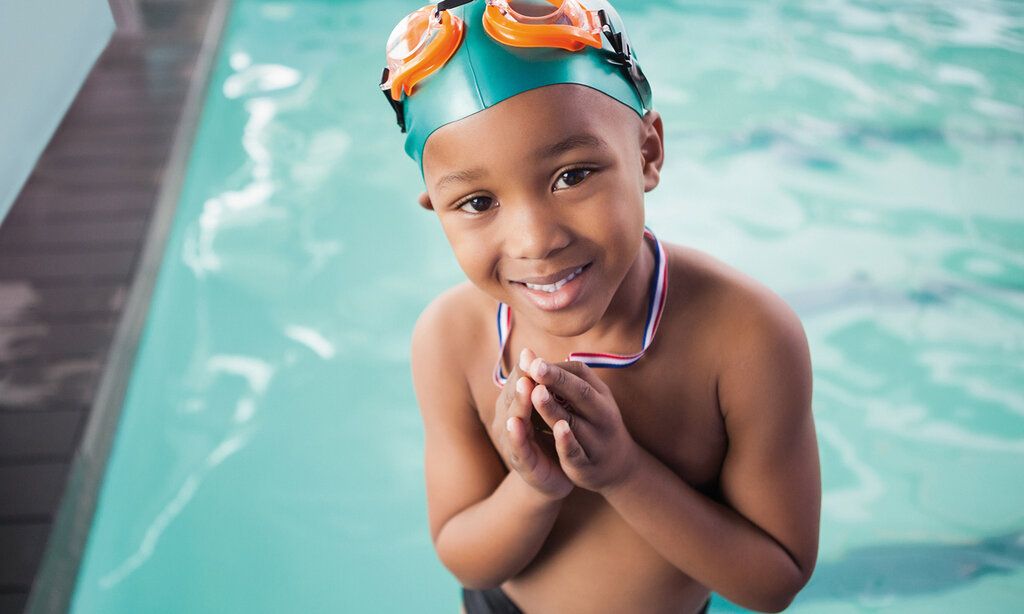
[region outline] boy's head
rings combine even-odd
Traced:
[[[477,55],[471,66],[479,81],[482,74],[492,75],[495,82],[519,82],[501,88],[474,88],[468,97],[464,64],[450,63],[421,83],[405,101],[405,117],[411,133],[405,149],[420,162],[427,190],[420,198],[420,205],[436,212],[461,268],[475,285],[519,313],[523,312],[553,335],[569,337],[588,331],[605,315],[642,250],[644,221],[643,194],[657,185],[664,156],[661,117],[645,108],[649,103],[620,66],[611,65],[604,57],[581,59],[582,54],[598,51],[568,52],[556,49],[506,49],[500,53],[517,57],[516,61],[480,62],[479,57],[499,58],[498,52]],[[431,112],[448,113],[439,102],[446,90],[454,107],[474,108],[462,98],[477,96],[476,109],[450,121],[437,120]],[[548,66],[547,82],[516,90],[530,80],[522,76],[533,70],[528,58],[562,66],[560,76]],[[584,266],[578,281],[549,294],[527,291],[526,283],[543,286],[558,282]],[[471,3],[466,10],[466,45],[473,29],[482,30],[479,20],[483,2]],[[501,99],[481,102],[482,92],[501,92]],[[440,125],[421,130],[425,118]],[[445,80],[446,69],[460,73]],[[609,8],[607,3],[591,0],[590,4]],[[487,48],[504,46],[490,39]],[[575,81],[564,76],[586,76]]]

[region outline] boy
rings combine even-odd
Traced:
[[[419,204],[435,212],[468,281],[439,295],[423,312],[412,335],[412,371],[425,429],[425,465],[431,537],[442,563],[462,582],[465,612],[594,613],[706,612],[711,590],[748,609],[775,612],[783,610],[810,578],[816,561],[821,497],[817,446],[811,410],[811,368],[806,338],[796,314],[771,290],[705,253],[659,241],[644,224],[643,195],[657,186],[663,161],[663,126],[617,15],[607,2],[532,3],[448,2],[403,21],[389,40],[389,66],[382,83],[408,137],[405,150],[420,163],[426,187]],[[540,36],[537,23],[565,27]],[[596,39],[571,49],[589,31]]]

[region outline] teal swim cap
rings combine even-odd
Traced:
[[[624,53],[616,49],[608,36],[602,36],[602,49],[587,47],[575,52],[554,48],[528,48],[508,46],[493,39],[481,24],[486,2],[476,1],[449,10],[465,22],[465,36],[458,49],[442,68],[417,83],[410,96],[402,95],[400,119],[408,133],[405,144],[405,152],[417,162],[423,175],[423,151],[428,137],[438,128],[488,108],[519,93],[551,84],[572,83],[588,86],[604,93],[631,108],[642,117],[651,107],[650,88],[639,66],[635,51],[629,44],[621,18],[607,0],[584,0],[583,4],[592,11],[603,10],[606,20]]]

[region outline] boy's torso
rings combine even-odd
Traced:
[[[665,311],[654,341],[642,360],[624,369],[594,369],[610,388],[632,437],[695,489],[716,500],[718,480],[728,443],[717,394],[719,357],[728,349],[727,310],[748,292],[731,292],[749,279],[715,259],[696,250],[665,243],[669,269]],[[559,517],[539,554],[519,575],[501,585],[507,594],[528,613],[560,612],[697,612],[710,592],[667,562],[597,494],[577,487],[564,502]],[[474,313],[465,319],[480,329],[467,336],[479,342],[465,348],[465,365],[474,365],[466,374],[477,411],[496,447],[492,425],[499,390],[492,378],[498,348],[494,317],[497,303],[468,283],[461,289]],[[546,360],[559,361],[565,357],[544,355],[543,340],[526,339],[513,328],[505,353],[505,371],[526,344]],[[605,348],[577,348],[581,351],[609,351]],[[537,432],[538,438],[551,437]]]

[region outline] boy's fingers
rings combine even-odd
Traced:
[[[519,361],[517,365],[519,369],[525,373],[529,370],[529,367],[536,357],[533,351],[528,348],[524,348],[520,354]]]
[[[583,465],[589,463],[590,459],[581,445],[575,436],[575,434],[566,421],[562,420],[555,423],[554,429],[556,448],[561,458],[575,465]]]
[[[517,418],[513,417],[509,417],[504,424],[507,431],[506,440],[509,446],[509,455],[511,460],[515,462],[519,462],[522,456],[523,430],[521,424]]]
[[[545,385],[552,393],[561,397],[572,407],[583,408],[590,404],[597,395],[594,385],[570,370],[579,368],[567,365],[582,365],[587,368],[583,363],[548,363],[538,358],[530,366],[529,373],[537,383]]]
[[[509,407],[506,415],[504,419],[506,429],[511,424],[510,420],[514,419],[518,420],[518,424],[523,427],[523,434],[526,441],[524,445],[531,443],[534,439],[531,416],[533,409],[533,405],[530,396],[531,389],[532,384],[527,383],[527,392],[524,394],[518,394]]]
[[[515,408],[517,401],[516,387],[515,384],[519,376],[513,368],[501,390],[495,402],[495,411],[492,423],[495,428],[508,430],[507,425],[508,418],[517,414]]]
[[[531,395],[533,386],[528,377],[518,377],[514,384],[516,392],[515,397],[509,408],[509,415],[518,417],[524,420],[528,419],[532,409]]]
[[[499,396],[499,407],[507,408],[515,402],[516,391],[515,382],[524,375],[516,363],[508,375],[504,385]]]
[[[577,360],[555,363],[556,365],[575,375],[592,386],[596,391],[602,391],[607,388],[603,380],[599,378],[595,370],[585,363]]]
[[[540,415],[554,433],[554,425],[560,421],[565,421],[574,429],[578,431],[586,427],[586,421],[568,407],[553,395],[545,385],[539,385],[535,387],[531,398]]]
[[[508,439],[510,446],[510,460],[515,470],[531,470],[536,463],[534,456],[535,452],[532,443],[529,439],[529,433],[521,419],[514,417],[510,417],[507,422],[509,432]]]

